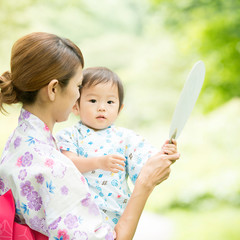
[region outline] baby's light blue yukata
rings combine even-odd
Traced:
[[[119,171],[118,173],[114,173],[98,169],[83,174],[87,180],[92,194],[101,210],[105,220],[109,224],[115,226],[123,212],[126,206],[131,194],[127,181],[128,176],[134,184],[142,168],[147,159],[159,151],[151,145],[142,137],[131,130],[113,125],[105,129],[96,131],[79,122],[77,124],[69,128],[64,129],[57,134],[58,145],[61,150],[66,150],[77,154],[84,157],[93,157],[114,154],[118,154],[125,157],[125,171]]]

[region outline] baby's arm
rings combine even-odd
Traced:
[[[113,172],[114,173],[116,173],[120,171],[124,171],[124,170],[125,162],[124,164],[125,159],[123,156],[115,155],[107,155],[96,157],[90,157],[86,158],[81,156],[79,156],[75,153],[69,151],[63,150],[62,149],[62,153],[66,156],[71,159],[79,171],[82,173],[88,172],[96,169],[100,169]]]

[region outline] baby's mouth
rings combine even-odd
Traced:
[[[97,115],[97,119],[106,119],[106,117],[102,115],[98,116]]]

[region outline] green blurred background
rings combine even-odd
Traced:
[[[170,219],[174,226],[171,240],[240,240],[240,163],[239,159],[240,107],[240,79],[239,75],[240,53],[240,1],[234,0],[174,0],[123,0],[119,1],[107,0],[50,0],[9,0],[0,2],[0,73],[9,70],[11,45],[20,37],[34,31],[47,31],[73,40],[81,49],[85,57],[86,67],[95,66],[105,66],[115,71],[123,81],[126,91],[125,106],[116,124],[132,129],[143,135],[159,149],[167,137],[172,115],[187,75],[194,63],[201,58],[206,64],[206,77],[202,91],[192,114],[178,141],[178,146],[182,159],[173,165],[170,178],[155,189],[147,204],[146,209]],[[0,154],[3,149],[7,138],[16,126],[20,105],[7,108],[9,115],[0,115]],[[70,116],[69,120],[56,126],[56,131],[77,121],[74,116]]]

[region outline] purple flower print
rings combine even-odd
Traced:
[[[45,219],[43,218],[38,218],[38,216],[34,216],[33,218],[29,219],[30,227],[35,230],[38,231],[42,231],[47,232],[47,228],[45,224]]]
[[[78,231],[74,232],[74,238],[71,240],[88,240],[88,237],[86,233],[84,232],[83,232]]]
[[[1,163],[0,164],[2,164],[6,159],[6,155],[4,158],[3,156]]]
[[[15,149],[19,146],[21,142],[21,138],[19,137],[17,137],[14,142],[14,145]]]
[[[53,169],[52,168],[52,173],[54,177],[56,177],[63,178],[65,174],[66,170],[66,166],[64,166],[64,165],[60,163],[56,163]]]
[[[41,173],[35,176],[35,177],[37,181],[37,183],[38,183],[42,184],[44,180],[44,178],[42,174]]]
[[[22,166],[25,167],[30,166],[32,164],[33,156],[33,155],[28,152],[26,152],[22,157],[21,162],[22,160]]]
[[[65,225],[70,229],[77,228],[78,226],[78,220],[76,216],[71,214],[68,214],[64,220]]]
[[[86,198],[81,201],[81,204],[84,206],[89,208],[89,213],[94,215],[96,216],[100,214],[99,211],[99,210],[96,204],[92,203],[91,198],[91,194],[89,193],[87,193]]]
[[[61,188],[61,192],[63,195],[67,195],[69,190],[68,189],[66,186],[64,186]]]
[[[3,180],[0,178],[0,190],[4,191],[4,187],[5,187]]]
[[[24,169],[22,170],[20,170],[18,177],[19,179],[23,181],[27,175],[27,171]]]
[[[29,201],[28,205],[30,209],[32,209],[36,211],[40,210],[42,204],[42,200],[38,193],[35,191],[32,192],[27,195],[28,202]]]
[[[32,192],[33,191],[33,187],[31,185],[30,181],[26,181],[25,183],[21,183],[20,185],[21,189],[21,194],[22,196],[26,196]]]
[[[28,119],[30,116],[30,112],[29,112],[25,110],[26,111],[23,111],[22,115],[23,119]]]
[[[106,240],[114,240],[113,235],[113,234],[109,232],[105,237]]]
[[[58,223],[61,221],[61,217],[58,218],[49,225],[48,229],[53,230],[57,228],[58,227]]]
[[[81,204],[86,207],[89,206],[89,205],[91,201],[90,196],[91,196],[90,193],[87,193],[87,194],[86,198],[81,201]]]
[[[4,151],[6,151],[9,147],[13,137],[12,135],[8,140],[5,146]]]
[[[96,216],[100,214],[99,210],[96,204],[95,203],[91,203],[93,204],[90,204],[89,209],[89,213],[95,215]]]

